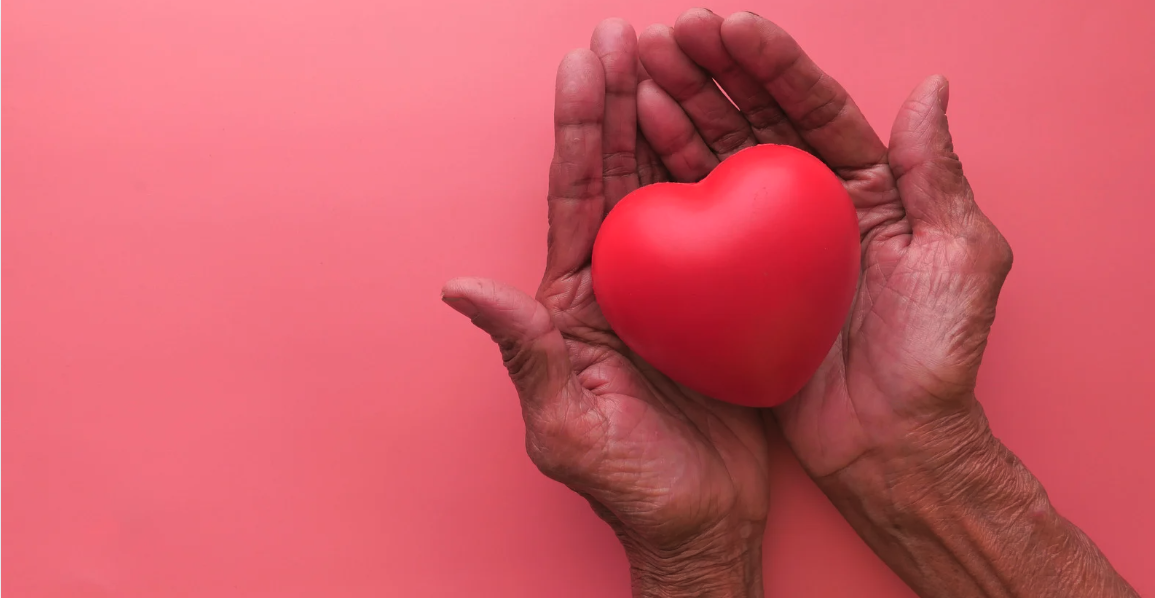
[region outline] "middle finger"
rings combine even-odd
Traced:
[[[680,16],[675,23],[673,34],[677,44],[687,57],[708,71],[742,112],[759,143],[770,143],[790,145],[809,151],[809,147],[775,100],[763,86],[736,63],[724,46],[721,35],[722,18],[706,9],[699,8],[687,11]]]
[[[707,144],[719,159],[724,159],[740,150],[757,143],[750,126],[736,107],[723,95],[710,76],[680,49],[671,28],[663,25],[654,25],[644,31],[638,42],[640,58],[653,80],[675,100],[679,103]]]

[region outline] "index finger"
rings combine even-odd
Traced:
[[[794,39],[777,25],[752,13],[745,12],[732,15],[723,21],[721,33],[723,42],[730,55],[768,91],[819,157],[835,170],[855,170],[877,165],[885,159],[886,147],[843,87],[818,67],[805,53]]]
[[[602,63],[594,52],[584,49],[571,51],[562,61],[558,69],[555,97],[555,153],[550,167],[548,200],[549,222],[546,279],[553,280],[578,270],[589,261],[595,237],[605,210],[602,161],[602,126],[605,110],[605,78]]]
[[[637,36],[629,23],[621,19],[611,18],[602,22],[596,27],[591,40],[591,49],[599,58],[602,64],[605,78],[605,102],[602,132],[603,138],[603,170],[605,207],[610,210],[616,202],[639,186],[638,165],[636,156],[637,126],[636,102],[638,75]]]

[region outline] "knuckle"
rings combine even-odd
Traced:
[[[540,374],[539,356],[524,343],[509,339],[495,339],[500,351],[503,363],[511,379],[519,389],[529,386],[525,383],[533,376]]]
[[[615,152],[603,155],[603,178],[618,178],[632,175],[638,173],[638,163],[634,152]]]
[[[968,236],[968,245],[978,254],[981,264],[987,269],[1000,276],[1005,276],[1009,272],[1013,262],[1013,253],[1008,241],[994,225],[987,219],[983,217],[972,234]]]
[[[532,463],[543,473],[552,478],[556,478],[564,467],[564,463],[558,456],[558,452],[547,439],[543,438],[541,434],[527,429],[526,440],[526,451]]]
[[[667,92],[678,101],[683,102],[697,97],[707,92],[710,86],[714,85],[713,80],[703,75],[704,76],[687,77],[686,79],[665,81],[669,86],[663,85]]]
[[[776,104],[770,103],[766,103],[749,109],[743,112],[753,128],[760,130],[773,129],[782,125],[787,122],[786,116]]]
[[[602,172],[592,172],[587,165],[558,160],[551,165],[550,174],[550,200],[583,200],[599,197],[602,191]]]
[[[815,103],[813,107],[807,110],[794,120],[801,131],[815,131],[829,125],[836,120],[846,111],[850,104],[847,94],[835,92]]]
[[[992,282],[997,290],[1009,273],[1013,263],[1013,252],[1009,243],[996,227],[980,212],[975,209],[961,219],[964,223],[958,231],[949,237],[953,239],[948,254],[948,258],[954,269],[981,275]]]
[[[556,422],[551,425],[531,425],[527,427],[526,442],[526,452],[532,463],[545,475],[555,480],[564,481],[572,479],[576,476],[576,460],[573,455],[575,451],[574,444],[565,427]]]
[[[1008,240],[1000,233],[996,231],[997,237],[997,242],[998,262],[1004,274],[1009,273],[1013,265],[1014,259],[1014,255],[1013,250]]]
[[[753,143],[747,130],[735,130],[724,133],[714,140],[711,145],[715,152],[720,155],[726,155],[731,154]]]
[[[661,179],[661,173],[657,167],[653,164],[644,162],[638,164],[637,172],[640,184],[644,186],[652,183],[657,182]]]

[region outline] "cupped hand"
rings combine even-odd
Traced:
[[[571,52],[561,63],[557,76],[555,114],[555,153],[549,176],[549,228],[546,271],[535,299],[507,285],[483,279],[456,279],[444,285],[442,299],[494,338],[522,403],[528,454],[544,473],[581,493],[620,536],[634,567],[636,585],[649,576],[684,577],[700,591],[709,586],[709,566],[730,567],[728,582],[760,587],[755,566],[736,571],[738,563],[760,563],[760,545],[767,512],[767,447],[761,412],[718,402],[681,387],[634,356],[606,323],[592,293],[590,266],[592,246],[601,221],[613,204],[635,188],[670,176],[637,130],[636,101],[639,76],[636,33],[625,21],[607,20],[595,30],[590,49]],[[679,555],[693,555],[692,561],[678,561]]]
[[[732,153],[758,143],[790,144],[814,153],[841,177],[858,212],[862,246],[860,287],[844,329],[820,369],[800,394],[774,411],[786,438],[809,473],[823,484],[869,460],[945,460],[968,444],[982,444],[990,434],[974,395],[977,372],[993,320],[999,291],[1012,263],[1008,243],[978,208],[953,148],[946,117],[948,90],[946,79],[932,76],[916,88],[902,106],[893,125],[888,146],[876,134],[844,89],[814,63],[790,36],[775,24],[748,12],[724,18],[699,8],[682,15],[673,27],[653,26],[639,40],[640,58],[651,79],[638,87],[639,126],[674,180],[695,182]]]

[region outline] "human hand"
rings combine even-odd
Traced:
[[[775,410],[785,437],[805,467],[865,541],[922,596],[1024,596],[1085,595],[1132,597],[1137,595],[1084,533],[1056,512],[1038,481],[991,433],[974,393],[978,369],[994,317],[997,298],[1013,261],[1007,242],[978,208],[953,147],[946,119],[948,84],[939,76],[924,81],[903,104],[885,147],[841,86],[817,67],[782,29],[750,12],[723,18],[700,9],[686,12],[673,27],[648,28],[639,41],[641,60],[654,79],[639,86],[639,125],[675,180],[697,181],[728,155],[756,143],[787,143],[813,152],[841,177],[858,211],[862,246],[861,286],[844,328],[820,369],[798,395]],[[714,81],[734,100],[727,102]]]
[[[673,27],[653,26],[639,40],[641,60],[652,79],[639,87],[639,120],[643,132],[675,180],[692,181],[704,177],[721,159],[757,143],[787,143],[813,152],[841,177],[858,212],[862,245],[861,285],[843,332],[818,372],[796,397],[774,411],[788,441],[808,472],[823,485],[870,460],[900,459],[905,468],[921,457],[940,464],[944,451],[986,446],[989,433],[974,394],[977,372],[993,319],[999,291],[1011,265],[1011,251],[1003,237],[977,206],[953,149],[946,119],[948,84],[941,76],[928,78],[905,101],[893,126],[888,149],[840,85],[820,70],[786,32],[767,20],[747,12],[724,18],[700,8],[683,14]],[[714,81],[734,100],[728,101]]]
[[[520,398],[526,429],[527,452],[541,471],[585,496],[598,514],[612,526],[628,552],[636,595],[761,595],[761,544],[768,506],[767,447],[762,412],[716,401],[681,387],[633,355],[604,320],[591,290],[590,259],[594,239],[604,215],[619,199],[639,186],[667,178],[668,173],[636,130],[637,42],[633,29],[621,20],[608,20],[595,29],[590,49],[567,54],[558,70],[555,111],[555,155],[549,174],[549,232],[546,271],[535,300],[507,285],[480,279],[456,279],[444,285],[443,299],[495,339]]]

